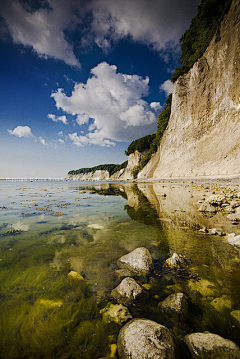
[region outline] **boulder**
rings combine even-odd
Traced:
[[[119,300],[120,302],[128,304],[136,300],[141,298],[145,293],[144,289],[132,278],[130,277],[126,277],[128,278],[124,278],[121,282],[116,288],[112,290],[111,294],[113,298]]]
[[[186,268],[187,264],[188,266],[188,261],[184,256],[180,254],[174,253],[171,257],[166,260],[164,265],[171,268]]]
[[[150,275],[154,268],[153,261],[153,259],[148,249],[147,249],[143,247],[140,247],[123,256],[118,260],[118,264],[120,267],[124,267],[137,274],[142,276],[146,276]]]
[[[191,353],[193,359],[195,358],[200,359],[240,359],[240,348],[233,342],[231,340],[225,339],[218,335],[210,333],[194,333],[184,336],[183,340],[187,345]]]
[[[171,316],[175,316],[186,315],[188,311],[188,302],[187,297],[184,293],[178,292],[180,293],[175,293],[168,296],[161,304],[161,306],[164,312],[169,315]]]
[[[226,199],[225,195],[220,195],[221,194],[217,195],[212,195],[206,199],[206,203],[208,203],[214,206],[218,206],[222,204],[225,200]]]
[[[236,235],[238,236],[229,237],[231,238],[228,237],[227,241],[228,243],[233,245],[240,246],[240,235]]]
[[[114,322],[120,325],[125,322],[132,318],[132,316],[129,311],[127,307],[126,307],[121,304],[111,304],[109,307],[105,308],[100,311],[103,315],[103,321],[106,323]]]
[[[198,210],[198,211],[203,212],[207,212],[216,213],[219,209],[219,208],[210,204],[210,203],[205,202],[203,203],[202,203]]]
[[[117,344],[118,350],[118,354],[120,359],[137,359],[144,358],[153,359],[157,358],[172,359],[176,358],[175,351],[175,344],[174,339],[169,329],[162,325],[150,320],[146,319],[133,319],[126,324],[124,326],[120,331]]]
[[[235,318],[235,320],[237,320],[240,325],[240,310],[235,310],[230,313],[233,318]]]

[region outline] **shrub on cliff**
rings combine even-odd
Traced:
[[[148,135],[136,140],[135,140],[130,144],[125,152],[125,153],[128,157],[130,154],[136,152],[134,151],[142,152],[147,149],[149,149],[156,136],[156,134],[151,134],[153,135]]]
[[[181,47],[181,55],[179,59],[180,65],[174,69],[175,71],[171,78],[172,81],[175,82],[179,76],[189,71],[194,64],[203,54],[207,48],[217,29],[222,19],[224,14],[229,8],[231,4],[232,0],[202,0],[198,8],[197,14],[192,20],[189,29],[184,33],[180,39]]]

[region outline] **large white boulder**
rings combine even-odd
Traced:
[[[150,320],[146,319],[133,319],[126,324],[120,331],[117,344],[118,350],[118,354],[120,359],[139,359],[143,358],[154,359],[176,359],[175,346],[174,339],[169,329],[162,325]]]

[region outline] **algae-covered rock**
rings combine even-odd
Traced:
[[[230,313],[232,317],[234,317],[239,323],[240,325],[240,310],[235,310]]]
[[[36,304],[40,304],[48,308],[59,307],[61,307],[63,305],[63,301],[61,300],[55,300],[43,299],[39,299],[36,303]]]
[[[210,333],[194,333],[184,336],[183,340],[187,345],[191,353],[193,359],[195,358],[200,359],[240,359],[240,348],[233,342],[231,340],[225,339],[218,335]]]
[[[174,253],[171,257],[166,260],[164,266],[166,266],[170,268],[184,268],[188,265],[188,261],[184,256],[180,254]]]
[[[182,315],[187,314],[188,310],[188,303],[187,296],[183,293],[179,292],[181,293],[175,293],[168,296],[161,304],[161,306],[165,313],[171,315],[171,316]]]
[[[217,297],[219,294],[217,287],[211,282],[205,279],[201,279],[198,281],[189,281],[189,283],[188,285],[191,291],[196,292],[197,292],[203,296],[204,297]]]
[[[125,267],[135,273],[139,275],[146,276],[150,275],[154,268],[153,261],[153,259],[148,249],[143,247],[140,247],[121,257],[118,261],[118,265],[121,267]]]
[[[121,283],[114,289],[112,290],[111,294],[113,298],[117,299],[121,302],[125,303],[132,302],[136,300],[141,298],[145,293],[143,289],[133,278],[129,277],[128,277],[124,279],[123,279]]]
[[[117,305],[111,304],[109,307],[105,308],[100,311],[103,315],[103,321],[107,323],[114,322],[120,325],[130,319],[132,319],[132,316],[129,311],[127,307],[126,307],[121,304],[115,304]]]
[[[84,279],[82,275],[75,271],[70,271],[72,272],[69,272],[67,277],[69,278],[67,279],[79,281],[84,281]]]
[[[216,298],[215,299],[211,301],[211,305],[218,311],[221,311],[225,309],[231,309],[232,307],[232,302],[230,297],[226,295],[223,295],[223,296]]]
[[[161,359],[176,359],[175,346],[174,339],[169,329],[162,325],[150,320],[146,319],[133,319],[125,325],[120,331],[117,344],[118,348],[118,354],[120,359],[139,359],[143,358],[154,359],[156,358]]]

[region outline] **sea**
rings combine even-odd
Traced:
[[[196,186],[192,184],[167,183],[87,182],[50,179],[27,179],[23,180],[7,179],[0,182],[0,359],[52,358],[59,359],[116,357],[118,333],[122,326],[113,319],[104,317],[103,313],[112,305],[118,305],[110,293],[123,279],[119,273],[118,259],[138,247],[146,247],[154,259],[154,271],[148,278],[134,277],[147,293],[147,299],[129,305],[129,310],[133,318],[147,318],[169,327],[179,343],[186,334],[206,331],[220,335],[240,345],[240,248],[227,243],[225,234],[233,233],[240,234],[240,227],[227,219],[223,213],[207,214],[198,211],[200,204],[214,189],[210,186]],[[170,294],[183,292],[188,297],[188,311],[179,317],[166,315],[161,304]],[[180,254],[188,260],[185,269],[170,270],[163,264],[175,253]],[[219,234],[203,233],[202,228],[217,229]],[[68,273],[76,273],[75,278]]]

